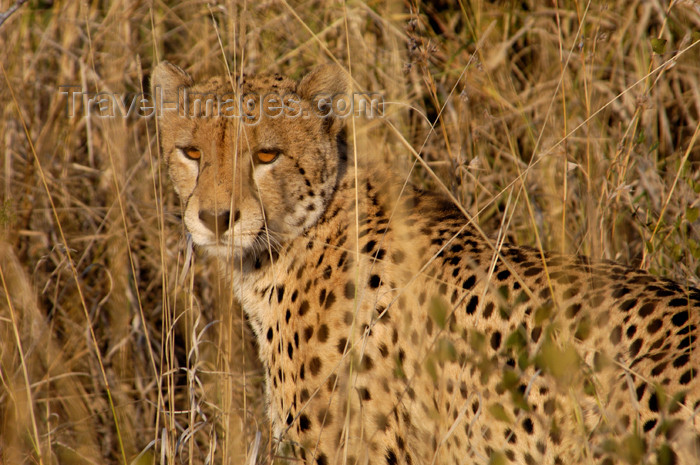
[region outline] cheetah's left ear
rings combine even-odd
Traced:
[[[310,100],[315,97],[324,94],[336,95],[339,94],[347,95],[350,91],[350,82],[348,73],[340,66],[333,64],[319,66],[303,78],[297,86],[297,92],[301,98]]]
[[[296,90],[299,97],[312,103],[324,120],[323,128],[333,137],[337,136],[345,125],[343,116],[333,113],[336,108],[351,108],[353,96],[349,93],[351,89],[349,75],[343,68],[337,65],[323,65],[316,68],[299,82]],[[340,100],[344,100],[345,104],[340,104]]]

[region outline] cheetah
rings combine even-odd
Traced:
[[[448,198],[398,183],[349,156],[343,119],[328,112],[328,96],[347,95],[350,83],[342,67],[323,65],[297,81],[278,75],[211,78],[198,84],[181,68],[163,61],[151,74],[152,93],[159,109],[157,120],[160,145],[173,185],[182,203],[184,223],[195,245],[220,262],[258,340],[260,360],[265,372],[269,419],[279,455],[303,464],[606,464],[625,463],[700,464],[700,353],[696,344],[700,323],[700,290],[618,264],[498,243],[482,233]]]

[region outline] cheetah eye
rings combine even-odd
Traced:
[[[189,159],[197,161],[201,159],[202,154],[200,150],[194,147],[182,147],[178,149]]]
[[[279,151],[273,150],[260,150],[255,155],[255,159],[258,163],[265,164],[269,164],[273,162],[277,159],[279,155]]]

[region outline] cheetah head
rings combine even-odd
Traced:
[[[221,258],[247,258],[276,247],[313,226],[325,211],[345,166],[343,119],[333,113],[333,104],[347,95],[348,83],[345,72],[334,65],[321,66],[298,82],[278,75],[253,77],[217,77],[198,84],[183,70],[169,62],[163,62],[152,71],[151,90],[156,105],[160,144],[172,182],[184,208],[184,222],[196,245]]]

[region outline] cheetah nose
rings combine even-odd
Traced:
[[[207,211],[200,211],[199,218],[207,228],[216,233],[217,237],[223,235],[229,228],[231,216],[229,210],[217,214],[213,214]]]

